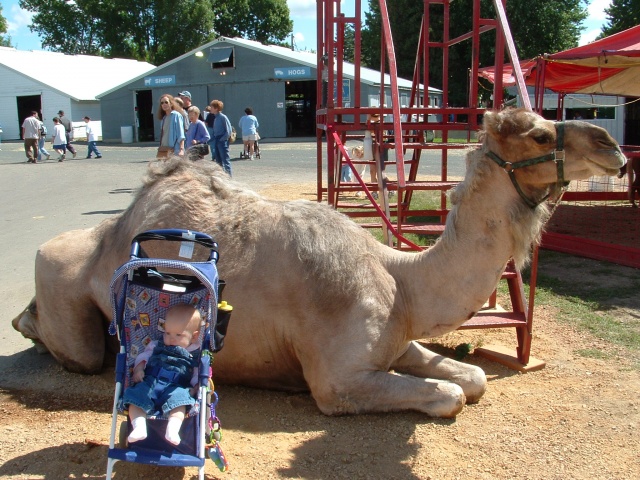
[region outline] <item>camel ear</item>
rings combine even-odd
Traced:
[[[496,138],[500,136],[500,116],[498,112],[492,111],[486,111],[483,117],[483,129],[484,133],[492,137]]]
[[[483,124],[485,129],[488,134],[497,139],[513,135],[518,135],[529,131],[534,125],[531,117],[525,109],[520,108],[518,109],[510,107],[500,112],[487,112],[484,117]]]

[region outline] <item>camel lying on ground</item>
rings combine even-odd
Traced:
[[[36,257],[36,298],[12,323],[25,336],[43,344],[60,363],[72,372],[91,373],[101,370],[106,355],[107,325],[110,319],[109,284],[114,270],[128,259],[131,237],[144,230],[160,228],[186,228],[211,234],[220,245],[219,275],[228,282],[223,296],[235,307],[223,350],[216,356],[215,375],[218,382],[288,390],[309,390],[321,411],[328,415],[413,410],[437,417],[454,417],[467,402],[477,402],[486,389],[486,376],[480,368],[435,354],[414,341],[454,331],[481,308],[494,289],[510,257],[523,267],[549,213],[542,200],[564,179],[553,160],[517,169],[518,162],[542,156],[551,159],[557,143],[565,143],[564,180],[583,179],[596,175],[615,175],[625,160],[616,143],[604,129],[581,121],[568,121],[560,128],[532,112],[513,109],[485,114],[481,147],[467,153],[467,175],[450,196],[453,206],[443,235],[434,247],[419,253],[402,252],[380,244],[366,231],[327,205],[302,200],[282,202],[265,199],[228,178],[214,163],[173,160],[151,164],[143,185],[127,210],[93,228],[64,233],[41,246]]]

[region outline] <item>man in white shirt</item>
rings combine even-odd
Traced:
[[[36,111],[32,111],[30,116],[25,119],[22,125],[22,134],[24,141],[24,146],[27,158],[28,158],[27,163],[37,163],[38,153],[38,143],[40,135],[40,121],[38,117],[38,113]]]

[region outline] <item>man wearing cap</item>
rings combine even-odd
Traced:
[[[73,154],[73,158],[76,158],[77,153],[75,149],[71,144],[72,134],[72,125],[71,120],[64,116],[64,111],[59,109],[58,115],[60,123],[64,126],[65,130],[66,140],[67,141],[66,148],[68,150]]]
[[[185,90],[181,92],[178,95],[182,101],[184,105],[184,111],[187,112],[188,110],[192,105],[191,93],[189,91]],[[198,119],[204,122],[204,118],[201,111],[198,118]],[[188,125],[188,122],[185,124]]]

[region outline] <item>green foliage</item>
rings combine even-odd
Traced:
[[[640,24],[640,0],[612,0],[609,7],[604,9],[607,16],[607,22],[602,29],[602,33],[599,38],[609,36]]]
[[[214,39],[216,34],[233,37],[244,37],[264,42],[285,38],[293,27],[285,0],[228,0],[223,1],[203,0],[77,0],[70,2],[59,0],[20,0],[20,7],[34,13],[31,30],[42,38],[42,47],[55,51],[72,54],[83,54],[136,59],[159,65]]]
[[[210,0],[215,20],[214,28],[217,34],[226,37],[244,37],[264,43],[279,43],[286,39],[289,34],[293,29],[293,23],[290,19],[290,12],[285,0]]]
[[[3,7],[0,4],[0,46],[11,47],[11,36],[5,35],[7,32],[7,20],[2,14]]]
[[[587,15],[583,0],[508,0],[506,9],[510,27],[520,60],[546,53],[551,53],[577,46],[582,23]],[[387,2],[397,61],[398,73],[402,78],[413,78],[414,68],[424,3],[411,0],[395,0]],[[468,79],[467,72],[471,65],[471,41],[462,41],[449,49],[449,102],[451,106],[467,106]],[[369,12],[365,14],[362,45],[363,51],[362,59],[367,67],[380,69],[380,48],[381,25],[380,12],[377,0],[369,0]],[[472,2],[468,0],[451,2],[450,13],[450,39],[470,31],[472,27]],[[493,65],[495,53],[495,31],[489,31],[481,35],[480,66]],[[440,49],[431,50],[429,86],[442,88],[442,55]],[[430,11],[430,40],[442,41],[443,5],[433,5]],[[481,0],[481,18],[497,18],[492,0]]]
[[[355,59],[355,27],[351,24],[345,24],[345,35],[343,53],[345,61],[353,63]]]

